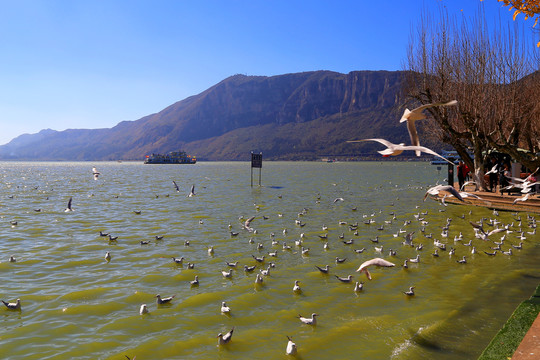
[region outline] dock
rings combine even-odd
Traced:
[[[540,214],[540,194],[530,194],[528,201],[518,201],[514,203],[515,200],[525,194],[501,194],[497,192],[475,191],[470,187],[464,191],[479,197],[479,198],[470,196],[463,199],[463,202],[453,196],[444,198],[444,202],[452,204],[484,207],[495,210],[517,212],[526,212]],[[440,201],[442,200],[445,194],[440,194],[433,198]],[[455,187],[458,188],[456,183]]]

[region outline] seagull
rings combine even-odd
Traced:
[[[260,263],[264,262],[265,256],[259,257],[257,257],[253,255],[252,256],[256,261]]]
[[[464,202],[463,198],[460,194],[453,186],[449,185],[437,185],[433,187],[432,187],[427,190],[423,199],[425,201],[428,195],[431,195],[436,196],[441,192],[447,192],[451,194],[461,201]]]
[[[346,141],[349,143],[369,141],[373,141],[378,142],[388,147],[386,150],[378,151],[383,157],[394,156],[400,155],[403,151],[407,150],[411,150],[418,151],[430,154],[438,157],[444,160],[453,165],[453,163],[437,153],[430,149],[425,147],[419,146],[405,146],[403,143],[399,144],[394,144],[384,139],[375,138],[371,139],[364,139],[360,140]]]
[[[194,190],[195,186],[196,185],[192,185],[190,192],[188,195],[188,197],[192,197],[196,195]]]
[[[20,310],[21,308],[21,306],[20,299],[18,299],[17,298],[16,303],[8,303],[3,300],[1,300],[3,304],[8,308],[6,309],[13,310]]]
[[[98,178],[100,174],[95,167],[92,168],[93,176],[94,180],[98,180]]]
[[[412,146],[419,146],[419,140],[415,125],[415,120],[421,120],[426,118],[422,111],[425,109],[436,106],[447,106],[456,105],[458,101],[454,100],[449,102],[443,103],[437,103],[427,104],[416,108],[412,110],[412,111],[406,108],[400,120],[400,123],[407,121],[407,126],[411,141]],[[420,150],[416,150],[416,155],[420,157]]]
[[[529,199],[530,193],[525,194],[524,196],[517,198],[513,201],[513,205],[514,205],[518,202],[520,201],[523,202],[527,201]]]
[[[12,255],[11,255],[9,259],[9,262],[16,262],[17,261],[15,257]]]
[[[360,267],[355,271],[358,272],[365,272],[369,280],[371,280],[371,275],[368,270],[368,267],[374,265],[374,266],[383,267],[393,267],[396,265],[394,264],[381,258],[374,258],[369,260],[368,260],[361,264]]]
[[[466,256],[462,256],[464,257],[460,260],[457,260],[457,262],[461,264],[465,264],[467,263],[466,258]]]
[[[173,179],[172,181],[173,183],[177,192],[180,192],[179,186],[177,184]]]
[[[352,275],[348,275],[345,279],[344,277],[340,277],[337,275],[334,276],[340,281],[346,283],[350,283],[352,279]]]
[[[148,309],[146,304],[142,304],[140,307],[140,312],[139,310],[140,315],[143,315],[149,313]]]
[[[329,265],[327,265],[323,268],[320,267],[316,265],[314,266],[322,273],[327,274],[329,271]]]
[[[250,223],[255,219],[255,216],[252,216],[244,222],[244,229],[248,231],[249,232],[253,232],[254,230],[254,229],[250,227]]]
[[[303,317],[302,315],[298,315],[299,320],[303,323],[309,325],[316,325],[316,317],[319,314],[313,313],[310,318]]]
[[[343,263],[348,259],[346,258],[342,258],[336,257],[335,262],[337,263],[335,264]]]
[[[295,282],[293,288],[293,292],[300,293],[302,290],[300,286],[299,285],[299,280],[295,280]]]
[[[177,257],[172,257],[172,259],[176,264],[181,265],[183,264],[184,257],[176,258]]]
[[[363,282],[357,282],[355,283],[354,292],[360,292],[363,288]]]
[[[408,291],[402,292],[406,295],[411,296],[415,295],[414,290],[415,287],[414,286],[410,286]]]
[[[286,354],[289,355],[296,355],[297,353],[297,347],[296,345],[288,335],[287,337],[288,341],[286,349]]]
[[[244,265],[244,271],[247,272],[252,272],[256,267],[256,265],[250,266]]]
[[[221,271],[221,272],[223,276],[223,277],[228,278],[232,278],[232,273],[233,269],[228,270],[230,271]]]
[[[506,231],[506,229],[502,228],[498,228],[494,229],[489,232],[486,233],[483,228],[483,224],[478,224],[471,221],[468,222],[474,227],[474,228],[478,230],[478,238],[487,241],[491,235],[504,231]]]
[[[199,284],[198,276],[196,275],[194,279],[195,280],[190,281],[191,286],[198,286]]]
[[[261,284],[263,281],[263,279],[261,275],[260,274],[256,274],[256,276],[255,283],[257,284]]]
[[[177,295],[169,296],[171,297],[161,298],[160,294],[158,294],[155,296],[157,299],[157,304],[159,305],[164,304],[172,302],[170,301]]]
[[[65,212],[71,212],[75,210],[72,207],[72,198],[71,196],[68,202],[67,207],[64,211]]]
[[[225,261],[226,265],[230,267],[236,267],[238,265],[238,261],[234,262],[229,262]]]
[[[410,262],[415,263],[419,263],[420,261],[420,256],[421,255],[417,254],[416,258],[409,259]]]
[[[107,251],[105,255],[105,257],[104,257],[107,262],[110,262],[111,258],[110,252]]]
[[[221,333],[220,333],[216,336],[219,338],[218,343],[218,345],[223,345],[229,343],[232,337],[233,332],[234,330],[234,326],[231,330],[224,335]]]
[[[229,314],[231,310],[230,309],[226,304],[227,303],[223,301],[221,307],[221,313],[228,314]]]

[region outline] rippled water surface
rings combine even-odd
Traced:
[[[202,163],[181,166],[132,163],[0,163],[0,298],[9,302],[21,298],[22,312],[0,308],[0,355],[6,359],[125,359],[125,355],[138,359],[284,359],[288,334],[298,345],[298,359],[467,359],[476,358],[520,302],[529,297],[540,281],[540,247],[525,214],[501,213],[497,216],[487,209],[452,206],[444,207],[430,200],[421,202],[427,186],[443,180],[444,175],[427,163],[321,163],[265,162],[262,171],[262,187],[250,187],[249,163]],[[512,256],[484,254],[495,244],[476,239],[469,221],[478,222],[483,217],[511,225],[502,247],[504,251],[519,243],[517,215],[522,217],[521,229],[526,232],[522,251],[514,249]],[[355,271],[364,260],[380,256],[397,264],[394,268],[372,269],[372,281]],[[441,250],[439,258],[432,256],[435,238],[456,249],[454,257]],[[272,262],[276,265],[261,285],[254,285],[255,275]],[[231,343],[218,348],[216,335],[235,328]],[[414,244],[423,244],[422,251],[401,244],[406,233],[415,231]],[[319,314],[317,326],[303,325],[296,316],[313,314]],[[177,295],[169,306],[157,306],[155,294],[166,296]],[[230,280],[220,273],[228,268],[224,261],[239,261]],[[251,218],[255,234],[242,229],[240,218]],[[421,262],[402,269],[403,260],[419,254]],[[295,243],[304,232],[303,247],[311,249],[305,256]],[[334,275],[344,276],[353,275],[353,284],[340,283]],[[232,310],[230,315],[220,314],[221,301],[226,301]],[[100,230],[119,237],[115,243],[99,235]],[[321,274],[314,266],[330,265],[330,275]],[[358,293],[353,292],[354,281],[364,281],[364,289]],[[447,219],[451,220],[447,239],[440,235]],[[150,314],[138,315],[142,303],[148,304]],[[91,175],[93,165],[102,173],[96,182]],[[297,295],[291,290],[298,279],[303,291]],[[243,265],[258,265],[253,273],[244,273]],[[170,257],[185,257],[184,265],[176,265]],[[358,235],[340,221],[358,225]],[[63,212],[71,196],[74,212]],[[342,234],[355,243],[346,246],[338,236]],[[415,286],[415,297],[402,294],[411,286]],[[260,265],[251,257],[266,255],[264,264]],[[196,288],[189,284],[197,274],[201,284]],[[424,234],[418,216],[428,222]],[[479,253],[470,254],[469,239]],[[194,183],[196,196],[186,197]],[[108,250],[113,258],[109,263],[103,258]],[[468,264],[456,263],[465,254]],[[397,250],[397,256],[388,256],[389,249]],[[335,257],[348,259],[336,265]],[[374,247],[385,247],[381,256]],[[258,170],[254,170],[254,182],[258,181]],[[187,262],[195,264],[194,269],[187,269]],[[462,232],[463,241],[453,241]],[[209,256],[208,247],[214,247],[214,254]],[[12,255],[18,260],[14,263],[7,260]],[[172,180],[180,186],[176,193]],[[502,233],[492,236],[498,242]],[[292,247],[284,251],[283,242]],[[366,248],[362,254],[352,250]],[[327,241],[319,238],[328,233]],[[295,225],[297,218],[304,226]]]

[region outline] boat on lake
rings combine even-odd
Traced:
[[[147,155],[144,164],[195,164],[197,159],[193,156],[189,155],[184,151],[176,151],[174,152],[170,152],[164,155],[162,154],[155,154]]]

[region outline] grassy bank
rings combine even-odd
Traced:
[[[503,327],[492,340],[477,360],[489,360],[510,359],[523,339],[529,329],[540,312],[540,284],[533,295],[529,299],[522,302],[517,308]]]

